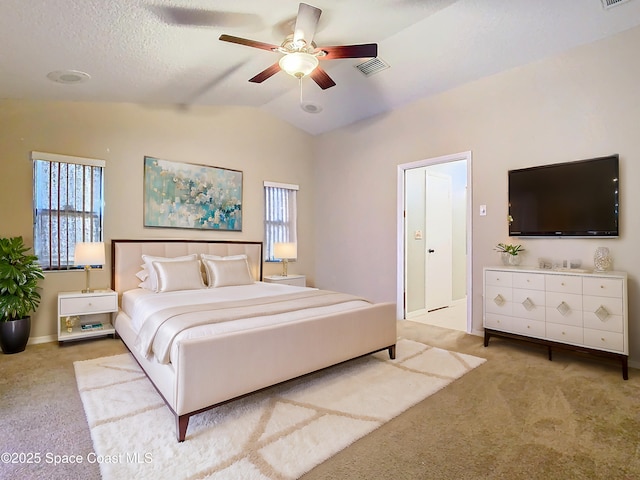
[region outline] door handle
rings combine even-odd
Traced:
[[[433,253],[436,251],[433,249],[429,249],[428,248],[427,253]]]

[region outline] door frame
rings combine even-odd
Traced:
[[[472,151],[458,153],[420,160],[398,165],[397,170],[397,257],[396,261],[397,267],[397,293],[396,314],[398,319],[405,319],[405,286],[406,280],[405,263],[405,212],[406,208],[405,201],[405,170],[452,162],[466,160],[467,164],[467,196],[466,247],[467,258],[466,283],[467,294],[466,298],[467,322],[467,334],[472,332],[472,280],[473,276],[472,267],[472,247],[473,243],[472,216]]]

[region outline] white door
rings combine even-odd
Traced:
[[[426,257],[425,286],[426,310],[429,311],[449,306],[452,301],[452,186],[451,176],[430,172],[427,168],[426,183],[426,208],[425,233]]]

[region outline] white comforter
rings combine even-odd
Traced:
[[[192,305],[237,300],[258,298],[308,290],[309,288],[257,282],[251,285],[233,286],[217,288],[160,293],[156,293],[141,289],[135,289],[124,293],[122,300],[122,310],[130,317],[133,328],[138,334],[144,321],[156,312],[179,305]],[[186,339],[217,335],[301,320],[305,318],[357,308],[369,305],[366,301],[353,301],[333,305],[274,315],[246,318],[230,321],[198,326],[186,330],[177,335],[171,348],[170,359],[175,358],[179,342]]]

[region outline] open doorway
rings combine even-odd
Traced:
[[[398,224],[398,294],[398,317],[467,332],[471,332],[471,257],[470,253],[471,239],[471,193],[470,189],[471,153],[466,152],[399,165],[398,170]]]

